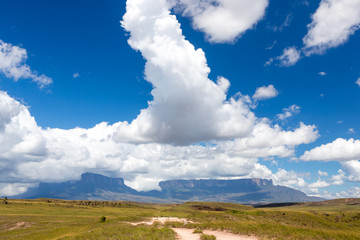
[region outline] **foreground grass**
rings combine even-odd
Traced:
[[[125,239],[129,240],[136,239],[161,239],[168,240],[175,239],[175,233],[170,227],[182,227],[201,230],[206,229],[214,229],[225,230],[235,233],[251,235],[255,235],[262,239],[360,239],[360,204],[346,204],[338,203],[312,206],[308,205],[298,205],[289,207],[258,209],[243,205],[222,203],[199,203],[193,202],[177,205],[144,204],[125,202],[67,201],[44,199],[38,200],[9,200],[7,205],[0,201],[0,239]],[[196,223],[186,224],[176,222],[168,223],[163,226],[156,224],[152,226],[143,225],[133,226],[128,222],[139,222],[154,217],[162,216],[186,218]],[[106,216],[106,222],[100,222],[100,216]]]

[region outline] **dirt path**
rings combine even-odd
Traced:
[[[258,240],[258,238],[254,236],[252,236],[240,235],[226,232],[218,231],[204,230],[203,233],[209,235],[213,235],[215,236],[217,240]]]
[[[239,235],[226,232],[218,231],[207,230],[203,230],[203,233],[209,235],[213,235],[215,236],[217,240],[258,240],[258,238],[254,236]],[[200,240],[200,238],[201,234],[195,234],[193,233],[194,229],[178,228],[172,228],[172,230],[176,232],[177,236],[177,240]],[[183,218],[167,217],[155,217],[150,220],[151,221],[146,221],[134,223],[130,223],[130,224],[135,225],[144,224],[151,225],[155,222],[160,222],[162,225],[166,222],[174,222],[191,223],[195,223],[193,222]]]
[[[209,235],[214,235],[216,238],[216,240],[258,240],[258,238],[254,236],[239,235],[220,231],[218,231],[204,230],[203,233]],[[193,233],[194,229],[173,228],[171,229],[176,232],[177,236],[177,240],[200,240],[200,238],[201,234],[195,234]]]
[[[176,240],[200,240],[200,234],[193,234],[193,229],[174,228],[173,228],[171,229],[176,232],[177,236]]]

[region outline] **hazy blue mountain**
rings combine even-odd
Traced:
[[[26,193],[14,197],[31,199],[38,198],[55,198],[73,200],[114,200],[135,201],[150,202],[173,203],[189,201],[215,201],[241,203],[249,204],[262,203],[285,202],[296,202],[319,201],[324,199],[313,197],[309,197],[303,192],[282,186],[274,186],[272,180],[262,179],[213,180],[215,179],[203,180],[172,180],[160,182],[159,185],[162,190],[158,191],[139,192],[127,186],[122,178],[114,178],[92,173],[84,173],[79,181],[71,181],[59,183],[40,183],[38,187],[29,189]]]

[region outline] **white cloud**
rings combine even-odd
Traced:
[[[177,5],[176,9],[182,11],[185,16],[191,16],[193,23],[193,27],[205,33],[207,37],[208,41],[217,43],[232,42],[238,37],[246,31],[254,27],[257,22],[262,19],[265,14],[265,11],[268,5],[268,0],[259,0],[255,1],[251,0],[204,0],[200,1],[186,0],[177,0],[178,5]]]
[[[293,15],[291,13],[287,15],[285,20],[280,26],[276,26],[272,27],[272,30],[275,32],[282,32],[285,28],[289,26],[293,19]]]
[[[76,72],[76,73],[73,74],[73,78],[75,79],[81,76],[80,75],[80,74]]]
[[[360,181],[360,145],[360,141],[352,139],[347,140],[339,138],[331,143],[329,143],[305,152],[300,158],[301,160],[308,161],[314,160],[315,161],[339,161],[348,174],[348,180],[353,181]],[[334,185],[339,185],[343,183],[344,174],[341,169],[338,175],[332,177],[332,179],[338,183]],[[338,176],[338,179],[335,177]]]
[[[265,86],[257,88],[255,93],[252,97],[253,99],[258,100],[263,100],[272,98],[276,97],[279,93],[278,92],[273,85],[268,85],[270,86]]]
[[[321,76],[326,76],[328,74],[325,72],[319,72],[318,74]]]
[[[3,73],[7,78],[11,78],[17,81],[20,79],[30,79],[34,82],[38,84],[40,88],[42,88],[49,85],[53,83],[52,79],[44,75],[40,75],[37,73],[31,70],[29,66],[25,62],[28,56],[26,50],[17,46],[14,46],[8,43],[6,43],[0,40],[0,73]]]
[[[16,195],[26,192],[29,187],[35,187],[36,185],[37,184],[11,183],[10,184],[4,183],[0,183],[0,197],[4,197]]]
[[[337,175],[333,175],[327,179],[319,179],[315,182],[309,182],[305,179],[309,179],[311,173],[300,173],[293,171],[287,171],[283,169],[279,169],[276,173],[271,176],[275,184],[281,185],[293,188],[298,189],[308,194],[321,197],[329,198],[333,198],[338,197],[332,193],[330,193],[325,189],[331,186],[338,185],[343,185],[347,178],[343,170],[339,169]],[[327,178],[328,174],[319,170],[318,173],[321,176],[326,176]]]
[[[61,181],[78,179],[83,172],[111,173],[115,176],[123,177],[129,185],[140,190],[148,190],[156,188],[158,182],[162,180],[173,179],[204,178],[233,177],[271,177],[271,171],[264,166],[258,163],[258,158],[271,156],[282,157],[292,156],[297,145],[314,141],[317,137],[315,127],[302,124],[293,131],[284,131],[279,126],[271,127],[265,122],[257,124],[250,135],[240,139],[216,142],[205,146],[198,145],[182,146],[155,143],[141,144],[136,144],[114,141],[114,137],[121,122],[110,125],[106,123],[101,123],[90,129],[77,128],[68,130],[56,129],[41,129],[30,114],[27,108],[3,92],[0,92],[0,117],[2,115],[0,137],[0,183],[16,183],[20,181],[27,183],[32,183],[42,181]]]
[[[346,42],[351,35],[360,27],[360,0],[322,0],[317,10],[312,16],[312,23],[308,25],[308,34],[303,38],[304,46],[304,52],[308,55],[315,53],[320,54],[330,48],[336,47]]]
[[[290,48],[285,48],[282,55],[274,59],[280,64],[278,65],[288,67],[295,65],[300,59],[301,57],[301,51],[297,50],[297,48],[295,47],[288,47]],[[271,64],[274,60],[269,60],[267,64],[267,65]]]
[[[300,123],[296,129],[284,131],[278,124],[274,126],[266,119],[258,119],[250,109],[251,98],[240,94],[229,98],[226,93],[231,84],[225,77],[219,77],[216,84],[208,78],[209,71],[204,52],[200,49],[195,49],[184,37],[175,16],[170,14],[168,2],[164,0],[128,0],[126,13],[122,23],[126,30],[130,32],[129,44],[136,50],[140,51],[146,60],[145,72],[146,80],[152,83],[153,87],[152,93],[153,99],[147,108],[141,110],[137,118],[131,122],[118,122],[113,124],[101,123],[89,129],[76,128],[67,130],[50,128],[46,129],[39,127],[27,108],[3,92],[0,93],[0,183],[35,183],[41,181],[61,181],[78,179],[83,172],[98,172],[123,177],[128,184],[140,190],[149,190],[157,187],[157,181],[173,179],[234,177],[255,176],[271,177],[271,171],[265,166],[258,163],[258,158],[275,157],[292,157],[297,145],[311,143],[319,137],[316,127]],[[206,141],[209,145],[187,145]]]
[[[137,118],[130,123],[124,122],[119,125],[118,134],[114,137],[118,141],[124,141],[140,143],[155,142],[180,144],[181,145],[203,141],[231,139],[247,136],[252,130],[257,120],[249,108],[248,96],[239,98],[233,97],[228,98],[226,93],[230,83],[224,78],[219,78],[217,85],[207,77],[210,71],[204,53],[201,49],[195,49],[193,45],[185,39],[181,31],[180,26],[175,16],[170,14],[167,2],[163,1],[150,1],[142,2],[128,1],[127,10],[122,24],[125,29],[130,32],[131,36],[128,42],[135,50],[139,50],[147,61],[145,69],[146,80],[152,83],[154,87],[152,91],[153,98],[147,109],[143,109]]]
[[[352,35],[360,28],[360,0],[321,0],[318,8],[312,16],[312,21],[308,26],[308,33],[303,39],[303,46],[299,51],[294,47],[285,48],[283,54],[275,59],[271,58],[265,65],[271,65],[275,60],[280,63],[278,65],[288,67],[295,65],[300,59],[302,55],[309,56],[313,54],[324,54],[328,49],[333,48],[345,43],[349,38]],[[323,74],[319,73],[320,75],[324,76]]]
[[[341,185],[345,182],[344,181],[346,178],[345,172],[343,170],[339,169],[338,172],[338,174],[336,175],[331,176],[331,180],[333,185]]]
[[[276,115],[276,116],[279,120],[283,120],[282,121],[291,117],[295,114],[298,114],[300,111],[300,107],[294,104],[294,105],[289,106],[288,108],[284,108],[283,111],[283,113],[279,114]]]
[[[350,128],[349,130],[348,128],[348,133],[350,134],[354,134],[355,132],[354,128]]]
[[[271,127],[265,123],[256,125],[252,133],[247,137],[236,139],[232,141],[219,142],[219,150],[227,153],[231,155],[246,157],[267,157],[271,156],[290,157],[294,152],[294,147],[298,145],[313,142],[318,138],[318,134],[314,126],[308,126],[302,123],[300,125],[295,131],[284,131],[277,125]]]
[[[359,77],[355,83],[360,87],[360,79]]]
[[[356,140],[352,139],[347,140],[339,138],[332,142],[333,143],[324,144],[309,151],[306,151],[299,159],[306,161],[335,161],[344,162],[354,160],[360,160],[360,140]]]
[[[308,185],[309,188],[324,188],[330,186],[330,184],[322,180],[319,180],[315,182]]]
[[[304,178],[303,174],[300,174],[293,171],[287,171],[283,169],[279,169],[277,173],[273,174],[273,180],[275,185],[280,185],[289,187],[302,188],[306,186],[307,184]]]
[[[319,170],[318,173],[319,176],[326,177],[328,176],[328,173],[325,171],[323,171]]]
[[[335,197],[331,197],[334,198],[360,198],[360,187],[354,187],[352,188],[345,190],[347,191],[342,191],[339,193],[337,193]]]
[[[348,180],[356,182],[360,182],[360,161],[352,160],[353,161],[349,161],[342,163],[342,167],[348,172]]]

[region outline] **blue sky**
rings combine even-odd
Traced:
[[[0,148],[0,195],[9,195],[21,192],[41,181],[62,181],[79,178],[82,172],[91,171],[124,178],[130,186],[143,190],[157,188],[158,181],[176,178],[202,178],[259,177],[272,178],[276,184],[289,186],[313,195],[328,197],[360,197],[360,144],[359,140],[360,100],[360,64],[357,58],[359,52],[360,0],[288,1],[272,0],[246,1],[223,0],[195,2],[187,0],[115,1],[39,1],[12,0],[3,2],[0,15],[0,92],[0,139],[5,147]]]

